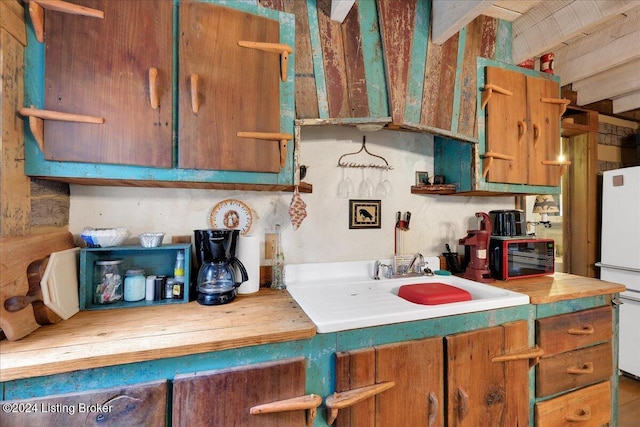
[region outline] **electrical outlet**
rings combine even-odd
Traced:
[[[264,251],[265,255],[265,260],[271,260],[273,259],[273,255],[276,238],[276,234],[274,233],[266,233],[265,236],[265,244]]]

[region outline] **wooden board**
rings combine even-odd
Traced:
[[[24,18],[19,18],[13,9],[18,5],[17,1],[3,2],[0,5],[0,82],[2,89],[0,93],[0,146],[2,150],[2,155],[0,161],[0,210],[2,214],[0,221],[0,237],[21,235],[29,232],[31,217],[30,180],[24,173],[24,122],[16,117],[16,110],[22,107],[24,102],[24,46],[26,42],[15,38],[17,30],[21,29],[24,39]]]
[[[520,73],[495,67],[486,67],[486,83],[498,86],[513,93],[513,95],[506,95],[493,92],[485,108],[486,114],[486,151],[513,157],[514,161],[508,160],[494,159],[494,163],[487,176],[487,181],[502,183],[516,183],[523,184],[527,183],[527,167],[528,161],[527,148],[527,140],[532,131],[527,119],[525,76]],[[519,122],[525,127],[524,136],[519,140]]]
[[[387,87],[391,108],[392,124],[399,126],[403,124],[404,120],[405,105],[407,101],[407,92],[409,80],[413,77],[409,75],[412,49],[412,43],[415,29],[417,0],[408,0],[400,2],[392,0],[378,0],[376,3],[378,10],[383,49],[385,54],[385,65],[387,80]]]
[[[375,351],[372,347],[365,349],[336,353],[336,379],[335,392],[343,392],[375,384],[376,382],[376,374]],[[375,399],[371,398],[362,401],[352,406],[339,411],[336,423],[336,427],[346,426],[375,427]]]
[[[45,61],[45,108],[50,110],[101,117],[106,121],[102,124],[90,124],[45,120],[44,131],[44,155],[49,160],[139,165],[168,168],[172,166],[173,156],[172,123],[173,104],[172,93],[172,23],[173,5],[171,0],[131,2],[95,0],[80,0],[73,3],[104,11],[105,18],[101,19],[51,11],[45,13],[46,42]],[[158,70],[158,91],[160,106],[156,110],[151,107],[149,91],[149,70],[152,66]]]
[[[348,83],[346,68],[347,66],[345,58],[341,24],[330,19],[330,12],[331,0],[317,0],[317,6],[318,22],[322,52],[322,58],[324,66],[324,72],[326,79],[326,86],[329,111],[329,117],[351,117],[349,101],[349,94],[347,88]]]
[[[261,140],[237,137],[237,132],[280,133],[280,54],[239,46],[238,41],[280,43],[280,29],[278,21],[225,7],[199,2],[185,2],[180,5],[180,72],[178,84],[179,96],[179,167],[187,169],[252,171],[278,173],[280,169],[280,157],[279,142],[275,140]],[[199,109],[197,113],[192,110],[191,78],[194,74],[198,76],[198,89]],[[224,25],[224,31],[219,30]]]
[[[167,305],[160,307],[141,307],[94,311],[82,311],[71,318],[53,325],[41,328],[18,342],[0,342],[0,381],[41,376],[107,366],[111,366],[250,346],[309,338],[315,335],[315,326],[287,292],[262,289],[257,293],[237,296],[232,303],[214,307],[200,305],[196,302]],[[113,323],[113,319],[118,319],[116,328]]]
[[[612,418],[611,400],[609,397],[611,394],[611,386],[609,380],[598,384],[563,395],[546,401],[535,403],[535,412],[536,426],[541,427],[546,427],[578,424],[585,426],[601,426],[610,422]],[[579,422],[568,422],[566,416],[577,416],[584,415],[588,411],[588,420]]]
[[[4,307],[4,302],[7,298],[18,295],[27,295],[29,287],[27,273],[29,265],[34,261],[44,258],[52,253],[74,247],[73,237],[67,230],[53,233],[38,235],[29,235],[14,237],[8,237],[0,239],[1,278],[0,287],[0,326],[9,340],[19,340],[40,327],[35,320],[33,308],[31,304],[20,311],[11,313],[6,311]]]
[[[421,124],[451,131],[454,102],[454,98],[443,99],[442,93],[453,93],[455,86],[459,34],[456,34],[442,45],[437,45],[429,41],[427,53],[427,59],[424,80],[424,90],[421,117]]]
[[[346,70],[350,111],[350,117],[370,117],[365,67],[361,40],[360,38],[361,30],[359,16],[358,12],[359,4],[355,3],[346,17],[341,27],[344,43],[343,43],[346,66]]]
[[[7,401],[2,402],[6,405],[17,405],[21,408],[38,408],[33,411],[0,411],[0,424],[7,426],[33,426],[38,425],[52,427],[81,427],[95,425],[106,425],[124,427],[134,426],[157,427],[162,427],[166,425],[166,416],[168,393],[168,384],[164,381],[86,392],[52,396],[43,398]],[[106,411],[100,412],[103,407]]]
[[[249,412],[252,406],[298,397],[305,395],[306,365],[304,357],[281,361],[264,363],[242,367],[202,373],[176,376],[173,383],[172,426],[189,427],[196,425],[275,427],[305,426],[305,410],[258,414],[253,415]]]
[[[522,360],[511,362],[491,362],[493,357],[507,353],[526,349],[528,345],[528,327],[526,321],[519,321],[511,324],[458,334],[446,337],[447,351],[448,395],[448,426],[473,426],[481,419],[486,425],[497,426],[509,426],[524,425],[529,420],[528,399],[528,360]]]

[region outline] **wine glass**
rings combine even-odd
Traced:
[[[383,171],[381,168],[380,173],[380,179],[377,185],[375,191],[376,197],[381,199],[386,197],[387,193],[387,189],[383,181]]]
[[[348,199],[354,192],[354,188],[353,183],[349,177],[345,176],[345,169],[343,166],[342,171],[342,177],[340,181],[337,188],[337,197],[339,198]]]
[[[374,186],[372,181],[366,176],[365,171],[365,167],[362,170],[362,180],[360,184],[358,193],[359,197],[366,198],[372,198],[374,191]]]

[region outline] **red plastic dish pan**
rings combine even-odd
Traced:
[[[411,302],[426,305],[435,305],[472,300],[471,294],[465,290],[449,285],[442,283],[422,283],[420,284],[404,285],[399,288],[398,296]]]

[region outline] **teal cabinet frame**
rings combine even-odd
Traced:
[[[269,185],[290,185],[294,183],[294,149],[288,149],[285,166],[277,174],[273,173],[177,169],[177,158],[179,139],[177,133],[177,102],[173,108],[173,149],[174,167],[165,169],[140,166],[51,161],[45,159],[25,120],[25,174],[34,177],[46,177],[56,180],[91,184],[91,180],[108,180],[120,185],[123,180],[134,186],[136,181],[143,186],[180,186],[175,183],[184,183],[184,186],[193,186],[197,183],[227,183]],[[28,44],[25,50],[25,106],[33,105],[37,108],[44,108],[44,64],[45,46],[36,40],[32,23],[27,13],[27,38]],[[209,0],[205,2],[232,8],[276,20],[280,23],[280,43],[295,47],[295,19],[294,15],[259,6],[254,2],[227,0]],[[286,82],[281,82],[280,98],[281,112],[280,124],[281,132],[294,135],[295,106],[294,108],[295,50],[289,57]],[[172,78],[174,95],[174,100],[177,100],[178,26],[179,0],[174,0],[173,30],[174,38],[173,52],[174,70]]]
[[[457,193],[501,193],[506,195],[521,194],[560,194],[561,186],[546,186],[519,184],[496,183],[486,181],[483,177],[483,167],[482,156],[486,151],[486,119],[485,112],[481,107],[482,98],[481,94],[485,84],[485,69],[488,65],[522,73],[529,76],[546,78],[559,82],[559,77],[485,58],[477,57],[477,105],[478,139],[477,143],[464,142],[459,140],[438,136],[434,136],[434,175],[444,175],[446,184],[455,184]],[[558,138],[562,137],[558,132]]]

